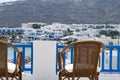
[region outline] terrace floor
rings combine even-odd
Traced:
[[[99,80],[120,80],[120,74],[103,74],[103,73],[99,75]],[[32,76],[34,75],[27,74],[23,74],[22,76],[22,80],[47,80],[45,79],[42,78],[42,79],[38,77],[37,77],[33,79]],[[89,80],[89,78],[83,77],[82,77],[78,80]],[[46,79],[49,80],[58,80],[58,76],[56,74],[56,78],[52,79]],[[46,77],[48,75],[43,76]],[[67,80],[69,79],[65,79],[63,80]],[[13,80],[15,80],[14,78]],[[72,79],[71,78],[71,80],[72,80]]]
[[[120,74],[100,74],[99,76],[99,80],[119,80],[120,78]],[[83,77],[85,78],[81,78],[78,80],[89,80],[89,78],[87,78]],[[67,80],[67,79],[66,78],[66,80]]]
[[[99,76],[99,80],[120,80],[120,74],[107,74],[109,73],[105,74],[101,73]],[[23,74],[23,80],[34,80],[30,77],[32,77],[32,75],[29,75]],[[85,77],[82,77],[78,80],[89,80],[89,79]],[[56,79],[54,78],[54,80],[59,80],[58,79],[58,76],[56,74]],[[40,77],[37,78],[36,76],[36,80],[44,80],[39,78]],[[53,79],[49,79],[49,80],[53,80]],[[47,76],[46,74],[45,77]],[[69,79],[64,79],[67,80]]]

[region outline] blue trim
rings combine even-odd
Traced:
[[[120,46],[118,49],[118,56],[117,59],[118,57],[117,61],[118,59],[117,63],[117,67],[120,71]]]
[[[56,45],[56,75],[58,71],[58,70],[57,66],[58,68],[58,42]]]
[[[33,43],[31,43],[31,74],[33,74]]]
[[[23,71],[25,71],[25,47],[23,45],[22,52],[23,52],[22,59],[22,63]]]
[[[14,51],[14,63],[16,63],[16,51]]]
[[[102,70],[100,71],[104,70],[104,52],[102,52],[102,65],[101,63],[102,67]]]
[[[71,63],[73,63],[74,54],[73,50],[74,52],[74,47],[71,47]]]
[[[110,56],[109,60],[110,59],[109,63],[110,67],[109,65],[110,70],[112,70],[112,48],[110,48]]]
[[[58,67],[58,51],[60,48],[64,48],[66,46],[64,45],[59,45],[60,44],[56,43],[56,76],[59,70]],[[65,56],[65,55],[64,54],[64,56]],[[64,59],[64,61],[65,61],[65,60]]]

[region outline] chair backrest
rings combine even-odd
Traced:
[[[0,74],[5,74],[7,71],[7,44],[6,44],[2,42],[0,42]]]
[[[97,68],[98,60],[100,56],[101,48],[104,49],[104,44],[100,42],[96,41],[84,41],[80,42],[76,42],[72,44],[74,47],[74,59],[73,72],[77,73],[75,74],[80,73],[81,70],[86,70],[84,69],[89,70],[91,70],[87,72],[91,72],[90,71],[93,73],[96,72]]]

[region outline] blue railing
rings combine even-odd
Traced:
[[[27,72],[30,72],[32,74],[33,73],[33,43],[26,43],[26,44],[19,43],[19,44],[13,44],[22,51],[22,70],[23,72],[27,71]],[[14,55],[12,57],[13,57],[13,62],[16,63],[16,52],[15,51],[13,51],[14,52]],[[29,63],[28,64],[26,60],[29,59],[29,61],[28,61]],[[9,47],[8,47],[9,48]],[[11,50],[11,49],[10,50]],[[9,51],[9,50],[8,50]],[[9,52],[8,53],[9,53]]]
[[[100,60],[100,62],[101,66],[100,64],[101,70],[101,72],[120,72],[120,46],[106,46],[106,50],[105,51],[101,53]],[[66,45],[62,45],[57,43],[56,46],[56,75],[58,71],[58,51],[60,48],[64,48],[65,46]],[[71,47],[70,50],[71,54],[70,52],[70,56],[69,59],[70,57],[69,61],[70,59],[69,63],[73,63],[73,47]],[[64,56],[64,61],[66,65],[66,63],[65,58],[66,60],[66,55],[62,55]]]
[[[102,53],[101,60],[101,69],[102,67],[101,72],[120,72],[120,46],[106,46],[106,50]],[[107,66],[106,67],[106,65],[107,65]]]

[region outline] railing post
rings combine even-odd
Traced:
[[[24,68],[22,68],[24,72],[25,68],[25,47],[23,45],[23,47],[22,50],[23,48],[22,53],[23,51],[22,58],[22,67]]]
[[[33,43],[31,43],[31,74],[33,74]]]
[[[105,70],[104,69],[104,52],[102,52],[102,65],[101,63],[102,67],[102,70],[101,71]]]
[[[110,50],[110,59],[109,57],[110,61],[109,64],[110,72],[112,69],[112,55],[113,53],[112,52],[113,48],[109,48]]]
[[[56,74],[57,76],[58,68],[58,43],[56,43]]]
[[[74,51],[74,47],[71,47],[71,63],[73,63],[73,58],[74,54],[73,49]]]
[[[14,63],[16,63],[16,53],[14,49]]]
[[[117,62],[117,67],[119,70],[120,72],[120,45],[118,48],[118,54],[117,59],[118,57]]]

